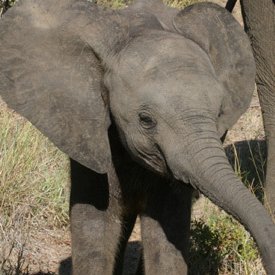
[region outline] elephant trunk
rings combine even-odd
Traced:
[[[183,146],[182,150],[178,148],[171,154],[172,158],[167,157],[169,167],[176,178],[180,180],[186,181],[186,174],[190,183],[212,201],[234,217],[245,226],[245,227],[253,236],[258,246],[263,259],[264,264],[268,274],[275,274],[275,227],[268,213],[257,199],[242,183],[235,174],[230,165],[226,156],[220,140],[216,137],[203,137],[201,133],[192,138],[193,142],[192,145]]]

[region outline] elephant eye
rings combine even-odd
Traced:
[[[154,119],[147,113],[139,113],[139,121],[142,127],[146,129],[150,129],[155,127],[156,125],[156,123]]]

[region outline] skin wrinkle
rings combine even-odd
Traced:
[[[205,187],[195,180],[196,182],[195,184],[193,183],[197,188],[211,200],[215,202],[217,201],[215,193],[214,193],[210,191]],[[232,207],[225,202],[227,201],[223,201],[224,206],[224,210],[225,210],[235,217],[239,222],[241,221],[240,217],[238,215],[235,211],[230,208]],[[215,180],[218,182],[226,182],[224,177],[223,176],[223,180]],[[216,174],[212,176],[210,175],[211,178],[215,178],[217,174],[215,173]],[[208,169],[207,170],[208,172]],[[230,187],[229,188],[230,190]]]
[[[160,173],[161,174],[165,174],[165,163],[161,157],[157,157],[159,156],[156,154],[148,154],[148,152],[145,153],[140,150],[138,150],[138,153],[146,164],[154,170],[151,171],[155,171]]]
[[[217,168],[214,168],[218,165],[223,165],[224,167],[225,163],[226,162],[218,162],[214,164],[213,164],[208,167],[209,171],[213,170]],[[230,172],[228,171],[232,172],[231,171],[229,168],[223,167],[221,168],[220,168],[214,171],[216,172],[214,173],[221,174],[222,174],[221,171],[226,171]],[[224,184],[221,180],[220,184]],[[233,176],[232,179],[233,181]]]
[[[202,167],[202,163],[206,161],[204,161],[201,163],[197,156],[202,152],[205,150],[214,149],[219,149],[216,147],[206,146],[208,147],[205,147],[199,150],[196,150],[194,154],[190,154],[190,152],[188,155],[188,152],[185,152],[185,154],[188,158],[189,162],[194,164],[195,167]],[[213,165],[215,168],[215,164],[219,164],[218,163],[214,163]],[[228,162],[224,161],[223,164],[225,164]],[[222,153],[225,151],[221,150],[221,154]],[[190,150],[192,153],[192,148]],[[214,158],[213,155],[212,157]],[[209,159],[211,159],[210,157]]]
[[[180,136],[180,138],[181,142],[188,141],[192,141],[192,145],[193,144],[198,140],[198,141],[201,140],[201,137],[198,137],[198,133],[199,135],[200,133],[201,132],[189,131],[189,133],[184,133],[184,134],[181,132],[176,135]],[[204,133],[208,134],[207,133],[211,134],[210,137],[213,134],[215,134],[216,136],[217,132],[215,131],[209,131],[203,130],[203,134]],[[209,135],[208,138],[206,135],[205,139],[209,139]],[[194,140],[195,136],[198,139]],[[218,141],[220,140],[215,138],[213,139],[216,139]]]
[[[230,170],[226,168],[222,168],[215,170],[212,175],[210,174],[204,176],[214,179],[214,175],[218,175],[222,176],[222,171],[229,172],[230,172]],[[204,173],[201,169],[200,171],[196,171],[194,174],[189,177],[190,181],[191,183],[192,181],[192,177],[196,177],[195,176],[199,178],[203,178]],[[216,169],[217,165],[221,165],[224,166],[224,163],[219,163],[218,161],[218,163],[210,165],[207,169],[209,169],[209,171]],[[224,182],[227,182],[225,177],[224,177],[226,174],[223,176],[223,180],[220,185],[224,184]],[[191,186],[196,186],[196,187],[196,189],[198,189],[202,191],[200,188],[200,187],[193,183],[193,185]],[[231,180],[235,180],[232,176]],[[202,185],[201,184],[197,182],[198,185]],[[222,199],[221,200],[222,202]]]
[[[139,124],[139,131],[145,142],[138,143],[141,144],[149,144],[145,141],[147,137],[150,142],[150,151],[148,151],[148,148],[139,146],[135,141],[135,140],[132,135],[132,138],[131,136],[133,146],[135,150],[141,157],[146,163],[147,165],[151,166],[161,173],[161,172],[166,170],[165,168],[166,164],[162,156],[158,150],[156,150],[156,146],[152,144],[155,144],[152,132],[148,133],[148,130],[143,129]],[[153,165],[149,165],[151,161]],[[141,134],[142,132],[146,135]]]
[[[216,165],[225,165],[226,163],[226,161],[220,162],[222,161],[216,161],[216,162],[209,166],[208,168],[210,171],[213,167],[214,169]],[[209,157],[207,158],[201,162],[201,166],[202,165],[206,162],[210,160],[211,160],[211,157]],[[225,168],[222,168],[218,170],[219,172],[223,170],[223,169],[227,171],[229,171],[229,169],[224,167]],[[219,157],[216,156],[213,156],[212,155],[212,160]]]
[[[200,119],[205,121],[203,122],[200,123],[206,123],[204,122],[208,120],[216,121],[215,120],[212,115],[208,112],[204,114],[199,115],[201,112],[202,114],[201,109],[181,109],[180,112],[163,113],[163,114],[158,112],[155,117],[160,117],[170,128],[173,131],[177,131],[172,128],[179,129],[181,128],[179,127],[174,127],[171,125],[175,125],[179,120],[180,124],[180,125],[177,126],[186,125],[186,128],[190,128],[189,127],[196,124],[196,120],[199,123]],[[188,114],[190,113],[195,113],[192,115]]]
[[[210,112],[208,117],[207,118],[206,114],[199,114],[201,113],[200,109],[197,109],[197,115],[195,114],[187,114],[187,111],[186,114],[184,114],[181,112],[174,114],[180,116],[179,119],[179,120],[190,123],[192,126],[192,124],[197,122],[200,123],[211,123],[211,121],[216,122],[214,116],[210,117]],[[173,120],[176,117],[172,117]]]
[[[220,172],[224,170],[229,172],[228,173],[228,174],[223,175],[223,181],[221,181],[217,180],[217,182],[223,183],[232,182],[236,181],[236,177],[233,176],[232,173],[231,169],[221,168],[218,170],[213,169],[213,176],[209,175],[214,179],[216,178],[216,175],[220,175],[221,176]],[[237,198],[233,198],[237,201],[234,203],[238,203],[238,201],[245,201],[246,194],[243,192],[242,192],[237,193],[240,194]],[[229,189],[235,190],[236,194],[238,191],[237,189],[243,189],[243,188],[242,184],[237,184],[239,185],[230,187],[229,185]],[[234,213],[230,213],[238,220],[242,220],[241,219],[238,215],[239,214],[232,212]],[[210,171],[212,170],[208,170],[206,171]],[[250,209],[254,209],[252,208],[254,207],[250,208]],[[225,165],[223,164],[222,164],[223,166]],[[222,183],[221,186],[223,186]],[[212,165],[211,167],[213,167]],[[249,207],[247,208],[249,209]]]
[[[193,159],[196,159],[196,156],[202,152],[206,150],[213,149],[219,149],[215,146],[212,146],[208,145],[207,147],[201,148],[195,152],[193,156],[194,156]],[[205,142],[204,143],[205,145]]]

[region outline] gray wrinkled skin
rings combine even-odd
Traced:
[[[160,0],[138,0],[126,9],[119,11],[104,9],[86,1],[21,0],[16,6],[6,13],[0,25],[0,94],[9,106],[24,116],[71,158],[71,219],[73,272],[78,275],[97,274],[121,274],[125,247],[137,216],[140,215],[144,265],[140,267],[147,274],[187,274],[189,233],[192,189],[196,188],[242,223],[256,240],[268,274],[275,274],[275,226],[264,208],[242,184],[232,171],[219,140],[226,130],[233,125],[249,104],[254,87],[255,67],[249,41],[242,29],[229,13],[219,6],[209,3],[200,3],[180,11],[166,7]]]
[[[257,1],[241,0],[245,28],[251,40],[254,55],[256,63],[257,72],[256,81],[259,98],[262,111],[268,151],[265,188],[266,194],[266,199],[265,204],[272,212],[275,216],[275,133],[275,85],[274,46],[275,37],[274,24],[275,2],[272,0]]]

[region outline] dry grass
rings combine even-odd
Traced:
[[[172,7],[181,8],[185,7],[192,4],[199,2],[201,2],[204,0],[164,0],[164,2],[168,5]]]
[[[16,270],[16,266],[23,267],[22,263],[25,251],[24,249],[30,240],[30,235],[32,231],[36,231],[42,228],[60,228],[68,225],[68,204],[67,195],[68,171],[67,158],[58,150],[29,123],[8,109],[2,104],[0,108],[0,214],[0,268],[2,264],[2,270],[10,270],[12,265]]]

